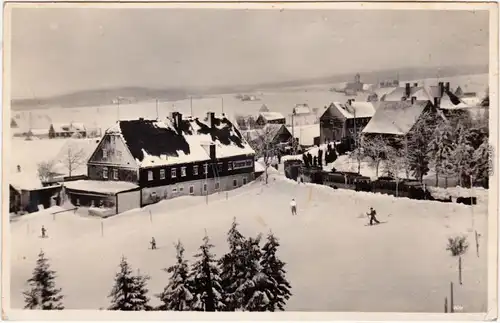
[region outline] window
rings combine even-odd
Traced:
[[[107,167],[103,167],[103,178],[106,179],[108,178],[108,169]]]
[[[251,160],[247,160],[246,163],[247,168],[248,167],[252,167],[253,163],[253,161]]]
[[[186,167],[184,166],[185,167],[181,167],[181,177],[185,177],[186,175]]]
[[[172,168],[171,171],[171,178],[176,178],[176,168]]]
[[[121,159],[122,157],[122,152],[120,151],[116,151],[117,158]]]
[[[217,170],[219,173],[222,172],[223,168],[223,163],[221,162],[220,161],[217,165]]]
[[[194,165],[193,168],[193,175],[198,175],[198,165]]]
[[[173,187],[172,190],[172,194],[176,194],[177,192],[177,187]]]
[[[228,170],[232,170],[232,163],[230,160],[228,163]]]
[[[232,164],[232,167],[234,170],[243,168],[252,167],[253,163],[253,160],[249,159],[249,160],[238,161],[234,161]]]
[[[103,159],[107,159],[107,149],[103,148],[102,151]]]
[[[191,185],[189,188],[189,194],[194,194],[194,186]]]
[[[207,174],[208,172],[208,164],[205,164],[203,165],[204,169],[204,174]]]
[[[113,178],[114,180],[118,180],[118,169],[113,169]]]
[[[205,182],[203,185],[203,191],[206,192],[207,190],[207,185]]]
[[[150,171],[148,171],[148,181],[152,181],[153,179],[153,173],[150,169]]]
[[[183,192],[184,189],[182,185],[177,187],[179,188],[179,191],[180,193]]]
[[[246,185],[247,183],[247,179],[245,178],[243,178],[243,185]]]
[[[220,186],[220,183],[219,182],[215,182],[215,189],[218,190],[219,190]]]
[[[236,187],[238,186],[238,182],[237,179],[234,179],[233,182],[233,186]]]
[[[165,179],[165,169],[160,169],[160,178],[161,180]]]

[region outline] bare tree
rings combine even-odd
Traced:
[[[363,151],[366,156],[370,158],[371,163],[370,163],[372,167],[375,167],[376,171],[376,177],[379,177],[379,171],[381,162],[386,158],[387,153],[388,145],[382,136],[377,135],[369,138],[365,138],[362,142]]]
[[[265,183],[268,184],[268,169],[271,165],[273,160],[277,155],[278,151],[277,145],[275,141],[276,130],[272,127],[265,127],[261,129],[256,129],[257,136],[252,140],[249,143],[255,151],[257,158],[263,158],[264,165],[264,169]]]
[[[386,160],[385,169],[388,175],[394,178],[396,182],[396,196],[398,196],[398,191],[400,179],[400,175],[401,171],[406,170],[407,166],[407,160],[406,155],[404,149],[400,149],[397,143],[392,145],[388,145],[386,151]]]
[[[73,142],[69,142],[64,148],[61,152],[60,160],[65,166],[68,170],[68,175],[72,177],[72,172],[80,166],[86,163],[86,154],[85,150],[77,145]]]
[[[52,160],[48,160],[50,161],[41,162],[37,164],[37,170],[38,176],[41,182],[43,183],[51,181],[57,173],[55,171],[55,167],[56,163]]]

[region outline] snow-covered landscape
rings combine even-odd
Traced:
[[[211,312],[311,312],[491,313],[492,228],[495,206],[489,193],[497,189],[492,167],[495,162],[496,106],[490,111],[487,11],[400,11],[278,10],[265,10],[80,10],[12,10],[12,65],[5,68],[12,76],[10,107],[3,115],[11,124],[4,132],[4,192],[9,194],[9,216],[4,217],[10,288],[5,290],[12,310],[182,311]]]
[[[279,256],[286,262],[287,275],[292,287],[292,295],[285,309],[292,311],[357,311],[400,312],[441,312],[449,289],[450,282],[455,282],[455,304],[460,304],[465,312],[486,312],[487,268],[486,257],[487,233],[487,195],[481,194],[479,205],[472,206],[395,198],[389,196],[332,189],[312,184],[302,185],[275,173],[267,186],[258,181],[230,192],[227,200],[224,194],[211,195],[207,205],[204,197],[184,197],[167,201],[102,220],[75,215],[72,211],[54,214],[62,209],[57,207],[21,217],[11,223],[11,299],[13,308],[23,307],[22,293],[34,267],[38,252],[43,249],[57,273],[57,285],[63,289],[66,309],[95,309],[109,306],[108,296],[121,256],[126,256],[133,267],[152,277],[149,286],[151,294],[160,292],[168,281],[168,275],[160,269],[173,265],[175,258],[174,243],[179,239],[184,243],[189,262],[199,245],[206,230],[215,246],[217,257],[227,252],[226,235],[234,215],[240,224],[241,232],[246,236],[252,236],[272,230],[280,240]],[[479,258],[474,247],[470,249],[463,259],[463,285],[458,284],[457,260],[446,251],[447,237],[464,234],[473,242],[475,229],[480,235]],[[371,206],[377,209],[380,221],[388,221],[380,226],[368,227],[366,213]],[[291,216],[288,203],[291,198],[296,198],[298,206],[298,216]],[[158,243],[158,250],[148,250],[148,243],[153,235]],[[40,229],[43,224],[47,230],[48,238],[40,239]]]

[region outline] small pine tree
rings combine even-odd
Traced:
[[[184,258],[184,248],[181,242],[175,243],[177,264],[163,270],[171,274],[168,285],[165,287],[163,292],[157,295],[163,304],[158,307],[158,310],[167,310],[184,311],[193,310],[195,301],[189,281],[189,270],[187,262]]]
[[[429,156],[430,160],[434,166],[434,168],[436,175],[436,187],[438,184],[440,175],[447,177],[453,175],[453,168],[452,160],[454,145],[453,131],[450,125],[446,122],[440,122],[433,131],[429,145]]]
[[[456,172],[459,176],[459,182],[460,186],[463,186],[463,179],[467,177],[472,174],[473,153],[474,151],[470,144],[468,140],[468,133],[467,128],[462,125],[459,125],[457,131],[457,143],[455,148],[453,152],[453,163],[455,167]]]
[[[262,256],[262,252],[260,246],[261,234],[256,238],[250,238],[245,241],[243,249],[243,259],[245,271],[240,273],[241,283],[237,291],[238,296],[241,301],[241,309],[247,311],[266,311],[266,308],[269,303],[269,298],[271,295],[271,291],[269,290],[273,283],[262,271],[262,267],[260,264]]]
[[[485,137],[482,144],[479,147],[473,154],[473,175],[475,179],[484,183],[488,183],[487,182],[489,178],[490,166],[489,144],[488,137]]]
[[[43,251],[40,251],[35,268],[33,271],[33,276],[27,281],[30,286],[30,290],[23,292],[25,299],[25,309],[46,310],[63,310],[64,308],[62,303],[63,295],[61,295],[61,289],[55,287],[55,282],[56,272],[50,269],[50,264]]]
[[[147,296],[148,290],[146,286],[146,283],[149,277],[138,274],[134,276],[130,267],[125,257],[122,257],[120,264],[120,270],[115,277],[115,282],[111,292],[108,297],[111,297],[111,305],[107,310],[132,311],[147,311],[153,309],[149,304],[149,299]]]
[[[270,293],[269,302],[265,307],[267,311],[273,312],[277,310],[284,310],[286,302],[290,297],[292,295],[290,291],[291,287],[285,276],[286,272],[284,268],[285,263],[280,260],[276,257],[277,248],[279,247],[279,243],[276,237],[270,232],[267,237],[267,241],[263,247],[263,255],[261,260],[262,272],[273,282],[268,288]]]
[[[236,292],[241,283],[240,275],[245,272],[245,265],[243,257],[243,246],[245,242],[245,238],[239,231],[237,227],[239,225],[234,217],[230,230],[229,229],[227,239],[229,246],[229,252],[224,255],[219,261],[221,269],[221,279],[222,287],[226,296],[224,301],[225,305],[225,311],[234,311],[241,306],[237,297]]]
[[[190,277],[193,292],[196,296],[195,298],[199,301],[195,309],[203,311],[222,311],[224,308],[224,291],[221,284],[220,270],[219,270],[215,256],[210,250],[214,247],[210,242],[207,234],[203,239],[204,243],[199,248],[200,252],[194,256],[198,259],[193,265]]]

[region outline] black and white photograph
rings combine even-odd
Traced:
[[[173,312],[191,312],[204,319],[202,312],[261,312],[255,315],[298,313],[394,313],[433,314],[444,319],[461,314],[480,320],[497,318],[498,180],[496,172],[498,131],[498,3],[445,3],[438,6],[398,3],[361,4],[217,3],[136,4],[126,3],[12,3],[4,5],[3,212],[2,288],[4,319],[14,318],[14,314],[55,313],[78,310],[110,317],[123,311],[139,311],[165,319]]]

